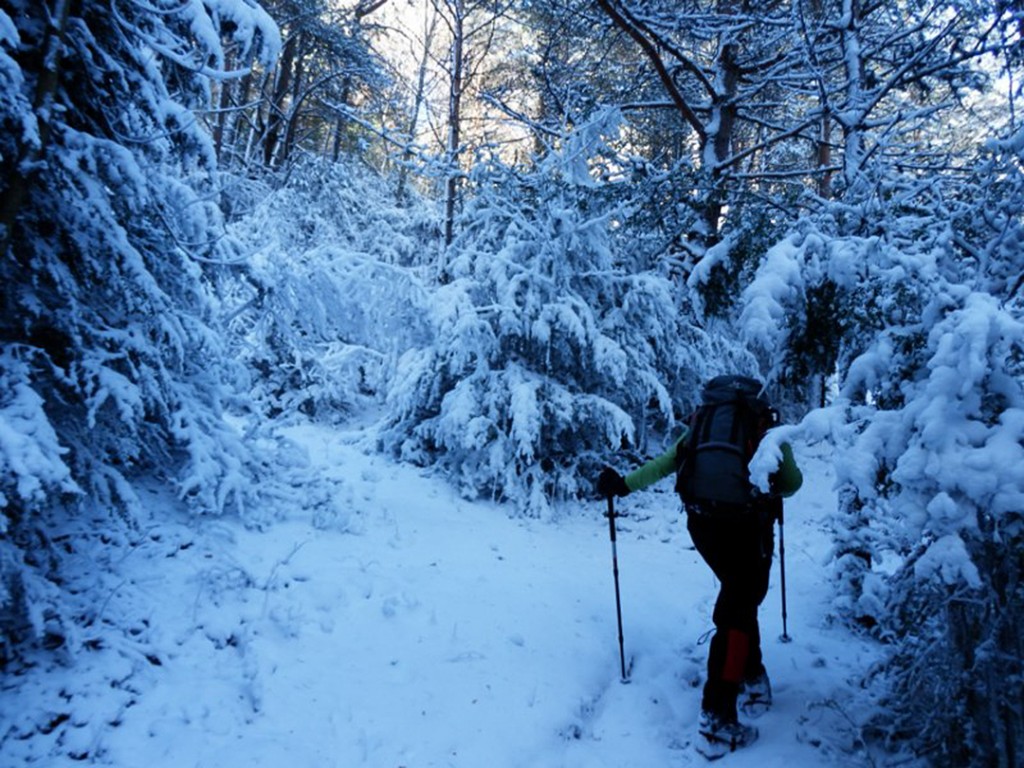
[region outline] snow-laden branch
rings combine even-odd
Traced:
[[[147,5],[136,0],[115,0],[111,4],[111,10],[115,19],[128,35],[145,43],[150,49],[188,71],[218,81],[227,81],[243,77],[251,72],[251,68],[232,70],[211,66],[202,59],[211,56],[217,61],[223,61],[223,56],[220,36],[199,0],[185,0],[177,10],[188,17],[190,30],[200,45],[200,49],[185,50],[186,41],[178,40],[178,49],[167,44],[124,16],[119,7],[122,2],[130,2],[148,12]],[[222,0],[215,0],[219,18],[228,18],[235,22],[238,28],[234,38],[248,45],[253,42],[252,37],[245,36],[258,34],[260,42],[260,63],[269,68],[277,58],[281,49],[280,35],[277,26],[260,7],[251,7],[248,14],[240,14],[239,9],[247,6]]]
[[[697,135],[702,143],[707,140],[707,130],[677,86],[656,46],[640,29],[621,13],[612,0],[598,0],[599,5],[618,27],[627,33],[641,48],[647,56],[674,104],[686,122]]]

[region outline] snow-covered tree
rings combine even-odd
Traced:
[[[379,56],[371,52],[369,18],[386,0],[344,3],[321,0],[268,0],[263,5],[282,31],[281,53],[274,66],[217,84],[218,109],[208,116],[222,166],[249,173],[254,167],[284,168],[301,152],[337,159],[343,149],[354,149],[366,135],[361,123],[372,115],[386,114],[388,82]],[[252,51],[243,46],[232,46],[228,52],[231,61],[245,62],[253,59]]]
[[[391,180],[379,177],[356,164],[307,161],[292,168],[287,185],[266,194],[254,211],[231,226],[231,231],[253,255],[245,271],[227,285],[224,310],[229,317],[237,358],[249,368],[255,397],[268,413],[303,414],[328,420],[369,405],[383,392],[396,358],[411,346],[425,342],[429,294],[420,275],[437,251],[423,244],[438,243],[436,209],[405,192],[403,207],[397,207]]]
[[[224,67],[224,42],[250,48],[267,65],[277,53],[278,32],[264,12],[248,0],[124,3],[8,0],[0,8],[0,122],[3,126],[0,196],[0,362],[0,625],[6,657],[14,645],[27,639],[70,644],[71,621],[58,588],[62,555],[123,524],[141,504],[131,480],[142,469],[160,474],[201,513],[244,509],[253,487],[250,450],[222,414],[233,392],[234,372],[211,325],[216,300],[209,278],[239,257],[221,225],[213,149],[189,108],[207,104],[210,77],[231,77]],[[76,621],[88,621],[89,611],[78,605]]]
[[[971,179],[948,197],[936,193],[925,216],[919,206],[895,207],[871,238],[823,232],[809,225],[773,247],[746,295],[742,322],[747,337],[777,378],[785,378],[808,353],[804,346],[812,327],[813,287],[828,285],[842,323],[818,325],[819,352],[826,352],[839,377],[837,403],[806,418],[801,429],[806,436],[835,439],[842,490],[835,526],[835,572],[838,590],[837,611],[891,644],[890,660],[875,682],[886,681],[886,710],[874,726],[877,732],[934,756],[938,764],[1013,766],[1024,731],[1021,701],[1021,654],[1024,486],[1018,467],[1024,456],[1024,322],[1020,294],[1022,182],[1020,168],[1022,133],[990,144]]]
[[[468,496],[483,494],[512,501],[527,515],[548,515],[550,500],[590,493],[595,470],[609,451],[636,444],[652,408],[663,426],[672,424],[681,391],[695,393],[701,380],[729,357],[702,332],[686,321],[687,309],[676,302],[669,279],[656,272],[623,272],[610,235],[624,215],[608,185],[594,180],[589,165],[617,126],[614,116],[579,130],[562,149],[525,172],[494,162],[480,167],[473,176],[474,195],[469,201],[433,307],[434,340],[427,346],[411,350],[399,361],[397,377],[389,396],[385,444],[406,459],[445,466]]]

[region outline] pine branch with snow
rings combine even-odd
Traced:
[[[49,14],[49,5],[16,1],[14,17],[0,11],[0,73],[14,90],[0,100],[1,121],[20,130],[4,134],[2,201],[2,395],[6,431],[0,459],[4,519],[3,630],[7,644],[57,638],[70,650],[76,613],[58,587],[66,549],[54,546],[82,514],[115,530],[129,528],[142,503],[134,483],[141,471],[164,477],[202,513],[246,512],[258,492],[255,471],[258,459],[227,412],[236,397],[234,369],[213,326],[217,300],[211,278],[222,265],[237,260],[237,244],[226,236],[215,198],[216,169],[210,142],[187,108],[203,98],[206,80],[196,70],[216,69],[224,39],[255,45],[267,62],[274,54],[277,31],[264,12],[247,2],[184,3],[161,9],[140,4],[57,3],[60,13]]]

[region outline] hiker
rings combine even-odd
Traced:
[[[699,732],[707,742],[733,750],[757,739],[757,729],[738,720],[738,700],[742,691],[741,709],[749,716],[761,715],[771,704],[771,687],[762,659],[757,611],[766,594],[774,545],[773,523],[782,512],[782,497],[792,496],[803,483],[790,446],[783,443],[781,463],[770,477],[770,492],[765,495],[750,485],[747,465],[765,431],[777,422],[777,414],[760,396],[762,383],[742,376],[719,376],[705,384],[702,403],[679,438],[669,450],[623,477],[609,466],[600,473],[596,488],[602,497],[623,496],[645,488],[673,473],[687,513],[687,526],[695,547],[721,584],[713,615],[715,632],[710,645]]]

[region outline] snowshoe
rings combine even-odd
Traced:
[[[767,673],[763,671],[755,677],[744,682],[741,687],[738,705],[740,710],[746,717],[757,718],[766,713],[772,704],[772,691],[770,682]]]
[[[743,724],[736,721],[729,721],[707,712],[702,712],[698,729],[698,735],[695,741],[695,749],[708,760],[716,760],[736,750],[751,745],[758,737],[758,731],[755,727]]]

